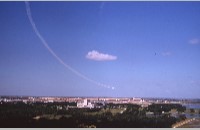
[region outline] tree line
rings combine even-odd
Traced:
[[[183,112],[186,108],[179,104],[154,104],[147,106],[149,107],[144,108],[138,105],[132,104],[113,104],[111,103],[107,104],[102,108],[91,109],[89,108],[67,108],[71,105],[76,105],[76,103],[65,103],[67,102],[59,103],[28,103],[26,104],[22,102],[18,102],[10,103],[1,102],[0,107],[0,127],[4,128],[5,127],[12,127],[16,128],[23,127],[30,128],[34,127],[38,128],[65,128],[88,127],[90,126],[102,128],[121,128],[119,127],[128,128],[169,128],[175,123],[180,120],[180,117],[176,118],[166,114],[162,114],[162,111],[168,112],[172,109],[177,109],[178,112]],[[51,119],[41,118],[36,120],[32,118],[39,115],[46,115],[44,114],[57,115],[61,115],[61,118],[57,119]],[[120,109],[124,110],[123,113],[112,114],[112,109]],[[157,114],[152,117],[147,117],[145,113],[149,111],[153,112]],[[87,113],[97,113],[95,114],[85,114]],[[126,108],[125,110],[122,108]]]

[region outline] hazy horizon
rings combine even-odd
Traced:
[[[79,95],[79,97],[150,97],[173,98],[185,98],[199,99],[200,85],[200,14],[200,2],[191,2],[186,2],[26,2],[0,2],[0,16],[1,20],[0,24],[1,28],[0,47],[0,95],[18,95],[51,96],[64,96],[73,97]]]

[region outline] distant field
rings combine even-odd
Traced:
[[[113,115],[114,115],[123,111],[123,109],[116,108],[114,109],[107,109],[105,110],[103,109],[97,112],[84,112],[84,114],[93,115],[99,115],[107,112],[111,112],[112,114]]]
[[[50,120],[58,120],[62,118],[63,117],[68,118],[73,116],[71,115],[63,115],[49,114],[45,114],[43,115],[34,117],[33,119],[39,120],[37,119],[44,118]]]

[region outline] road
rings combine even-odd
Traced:
[[[179,122],[172,126],[172,128],[200,128],[200,119],[192,118],[191,119],[187,119],[183,121]]]

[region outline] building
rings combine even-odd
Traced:
[[[87,99],[83,99],[83,100],[77,102],[77,107],[80,108],[94,108],[94,103],[93,105],[90,101],[89,103]]]

